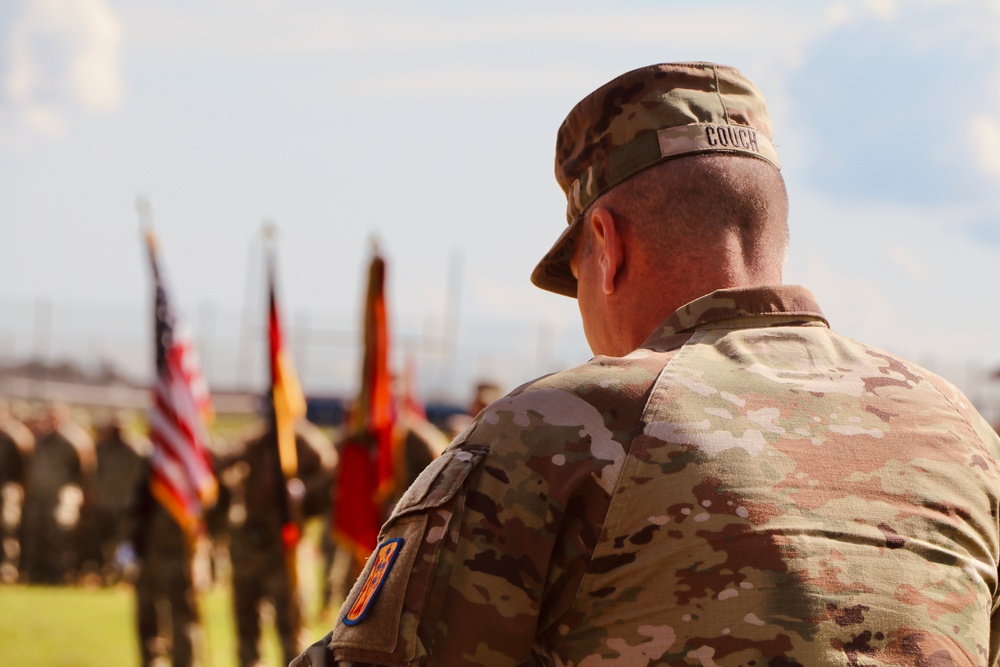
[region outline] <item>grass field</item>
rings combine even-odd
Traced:
[[[109,588],[0,585],[0,667],[47,665],[66,667],[126,667],[140,664],[134,614],[134,590],[129,586]],[[200,596],[199,604],[205,641],[204,667],[228,667],[236,665],[236,641],[230,589],[225,580]],[[306,524],[299,552],[299,568],[307,625],[304,636],[309,644],[328,633],[330,621],[319,620],[319,591],[324,574],[318,551],[320,533],[326,527],[317,519]],[[285,665],[274,629],[267,620],[263,624],[262,659],[264,665]],[[240,415],[220,415],[213,427],[213,432],[222,438],[231,437],[253,423],[254,418]],[[146,433],[142,415],[136,415],[129,427],[137,433]]]
[[[139,664],[138,647],[134,626],[134,595],[131,588],[30,587],[18,585],[0,587],[0,665],[11,666],[50,665],[64,667],[125,667]],[[235,636],[229,588],[220,584],[201,597],[200,604],[206,641],[206,667],[227,667],[236,665]],[[284,665],[273,628],[265,624],[263,655],[264,665]],[[309,641],[315,641],[328,631],[324,623],[312,617],[308,632]]]

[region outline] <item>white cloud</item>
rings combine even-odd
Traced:
[[[887,255],[890,261],[897,266],[913,277],[918,278],[926,275],[926,269],[924,264],[913,252],[908,249],[898,245],[891,245],[886,249]]]
[[[866,4],[869,11],[875,16],[883,20],[888,21],[894,19],[897,15],[899,8],[899,3],[895,0],[867,0]]]
[[[502,95],[519,94],[537,90],[545,90],[557,85],[576,85],[581,87],[592,84],[591,77],[587,77],[585,70],[555,67],[527,72],[522,68],[484,70],[480,68],[445,68],[416,73],[406,73],[361,81],[360,89],[378,93],[404,93],[428,95],[461,91],[465,94],[469,93]]]
[[[987,114],[979,114],[970,119],[967,126],[967,136],[971,151],[979,168],[989,176],[1000,180],[1000,117]]]
[[[20,122],[35,131],[51,135],[59,134],[65,130],[64,114],[75,108],[97,111],[108,111],[117,108],[122,98],[120,55],[122,28],[115,14],[105,0],[23,0],[15,13],[7,34],[3,35],[6,60],[2,78],[2,102]]]
[[[951,10],[971,10],[973,14],[981,18],[981,14],[1000,13],[1000,0],[989,0],[985,3],[981,0],[846,0],[828,5],[825,15],[827,26],[832,29],[853,22],[874,19],[887,23],[896,22],[904,12],[917,7],[940,8]],[[938,24],[937,28],[947,28]]]
[[[351,52],[401,51],[419,55],[427,50],[440,52],[459,47],[537,40],[548,44],[568,39],[576,43],[592,38],[601,42],[634,44],[669,37],[671,45],[705,44],[706,13],[701,10],[631,8],[621,7],[610,13],[604,10],[566,12],[558,7],[541,6],[529,10],[456,12],[402,3],[385,3],[379,6],[265,2],[239,8],[239,20],[234,20],[233,8],[217,4],[199,8],[197,21],[192,20],[189,8],[168,3],[151,3],[123,8],[128,24],[136,27],[133,36],[137,47],[158,51],[224,55],[240,57],[263,56],[275,57]],[[770,34],[766,48],[778,50],[783,41],[799,43],[802,39],[801,28],[816,21],[809,12],[791,13],[785,8],[764,6],[733,21],[711,21],[711,39],[718,42],[743,42],[752,34]],[[788,28],[779,32],[773,30],[776,21]]]
[[[826,15],[827,28],[836,28],[854,22],[868,19],[872,17],[882,21],[891,21],[897,17],[900,3],[895,0],[862,0],[858,2],[841,2],[833,4],[827,8]]]

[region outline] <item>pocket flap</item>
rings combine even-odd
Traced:
[[[388,522],[410,513],[440,506],[451,500],[461,487],[468,475],[479,463],[489,451],[489,446],[464,444],[449,448],[430,464],[400,498]]]

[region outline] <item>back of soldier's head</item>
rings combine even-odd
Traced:
[[[700,154],[660,163],[634,176],[599,198],[594,205],[607,208],[628,231],[636,236],[645,252],[667,261],[685,255],[696,261],[709,261],[726,246],[740,248],[745,264],[763,271],[783,265],[788,241],[788,202],[783,180],[777,168],[767,162],[749,157],[724,154]]]
[[[581,100],[569,113],[557,133],[555,175],[567,198],[567,228],[533,271],[532,281],[541,288],[574,297],[578,288],[570,263],[581,237],[585,237],[587,214],[600,205],[626,221],[626,230],[641,232],[644,251],[650,242],[664,260],[676,257],[678,250],[700,251],[720,242],[742,254],[754,264],[782,264],[787,206],[776,150],[771,140],[771,125],[762,93],[736,68],[705,62],[679,62],[654,65],[630,71],[604,84]]]

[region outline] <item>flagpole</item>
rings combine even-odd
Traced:
[[[247,260],[245,278],[244,296],[240,316],[239,340],[237,354],[239,372],[235,378],[237,383],[244,387],[251,387],[256,379],[257,355],[257,345],[259,332],[257,318],[256,301],[259,288],[258,257],[257,241],[252,237],[247,252]]]
[[[363,314],[362,360],[358,398],[352,409],[347,436],[341,447],[339,482],[335,490],[334,536],[354,554],[356,565],[363,566],[366,558],[375,548],[383,511],[379,505],[392,490],[392,431],[394,419],[388,365],[389,339],[385,297],[385,261],[381,254],[377,235],[370,237],[371,256],[368,265]]]
[[[265,222],[261,232],[265,242],[268,283],[268,341],[272,413],[270,417],[276,443],[276,463],[278,467],[278,477],[282,482],[277,501],[282,524],[282,541],[289,591],[294,601],[299,594],[299,580],[297,562],[301,517],[300,508],[305,487],[299,478],[295,423],[306,414],[305,399],[284,343],[277,299],[276,253],[275,244],[276,230],[273,223]],[[305,607],[291,600],[287,613],[297,615],[292,620],[293,625],[301,629],[305,622]]]
[[[157,264],[155,258],[157,242],[152,223],[151,205],[149,199],[144,196],[139,196],[136,201],[136,207],[138,215],[140,230],[146,244],[154,274],[158,273]]]

